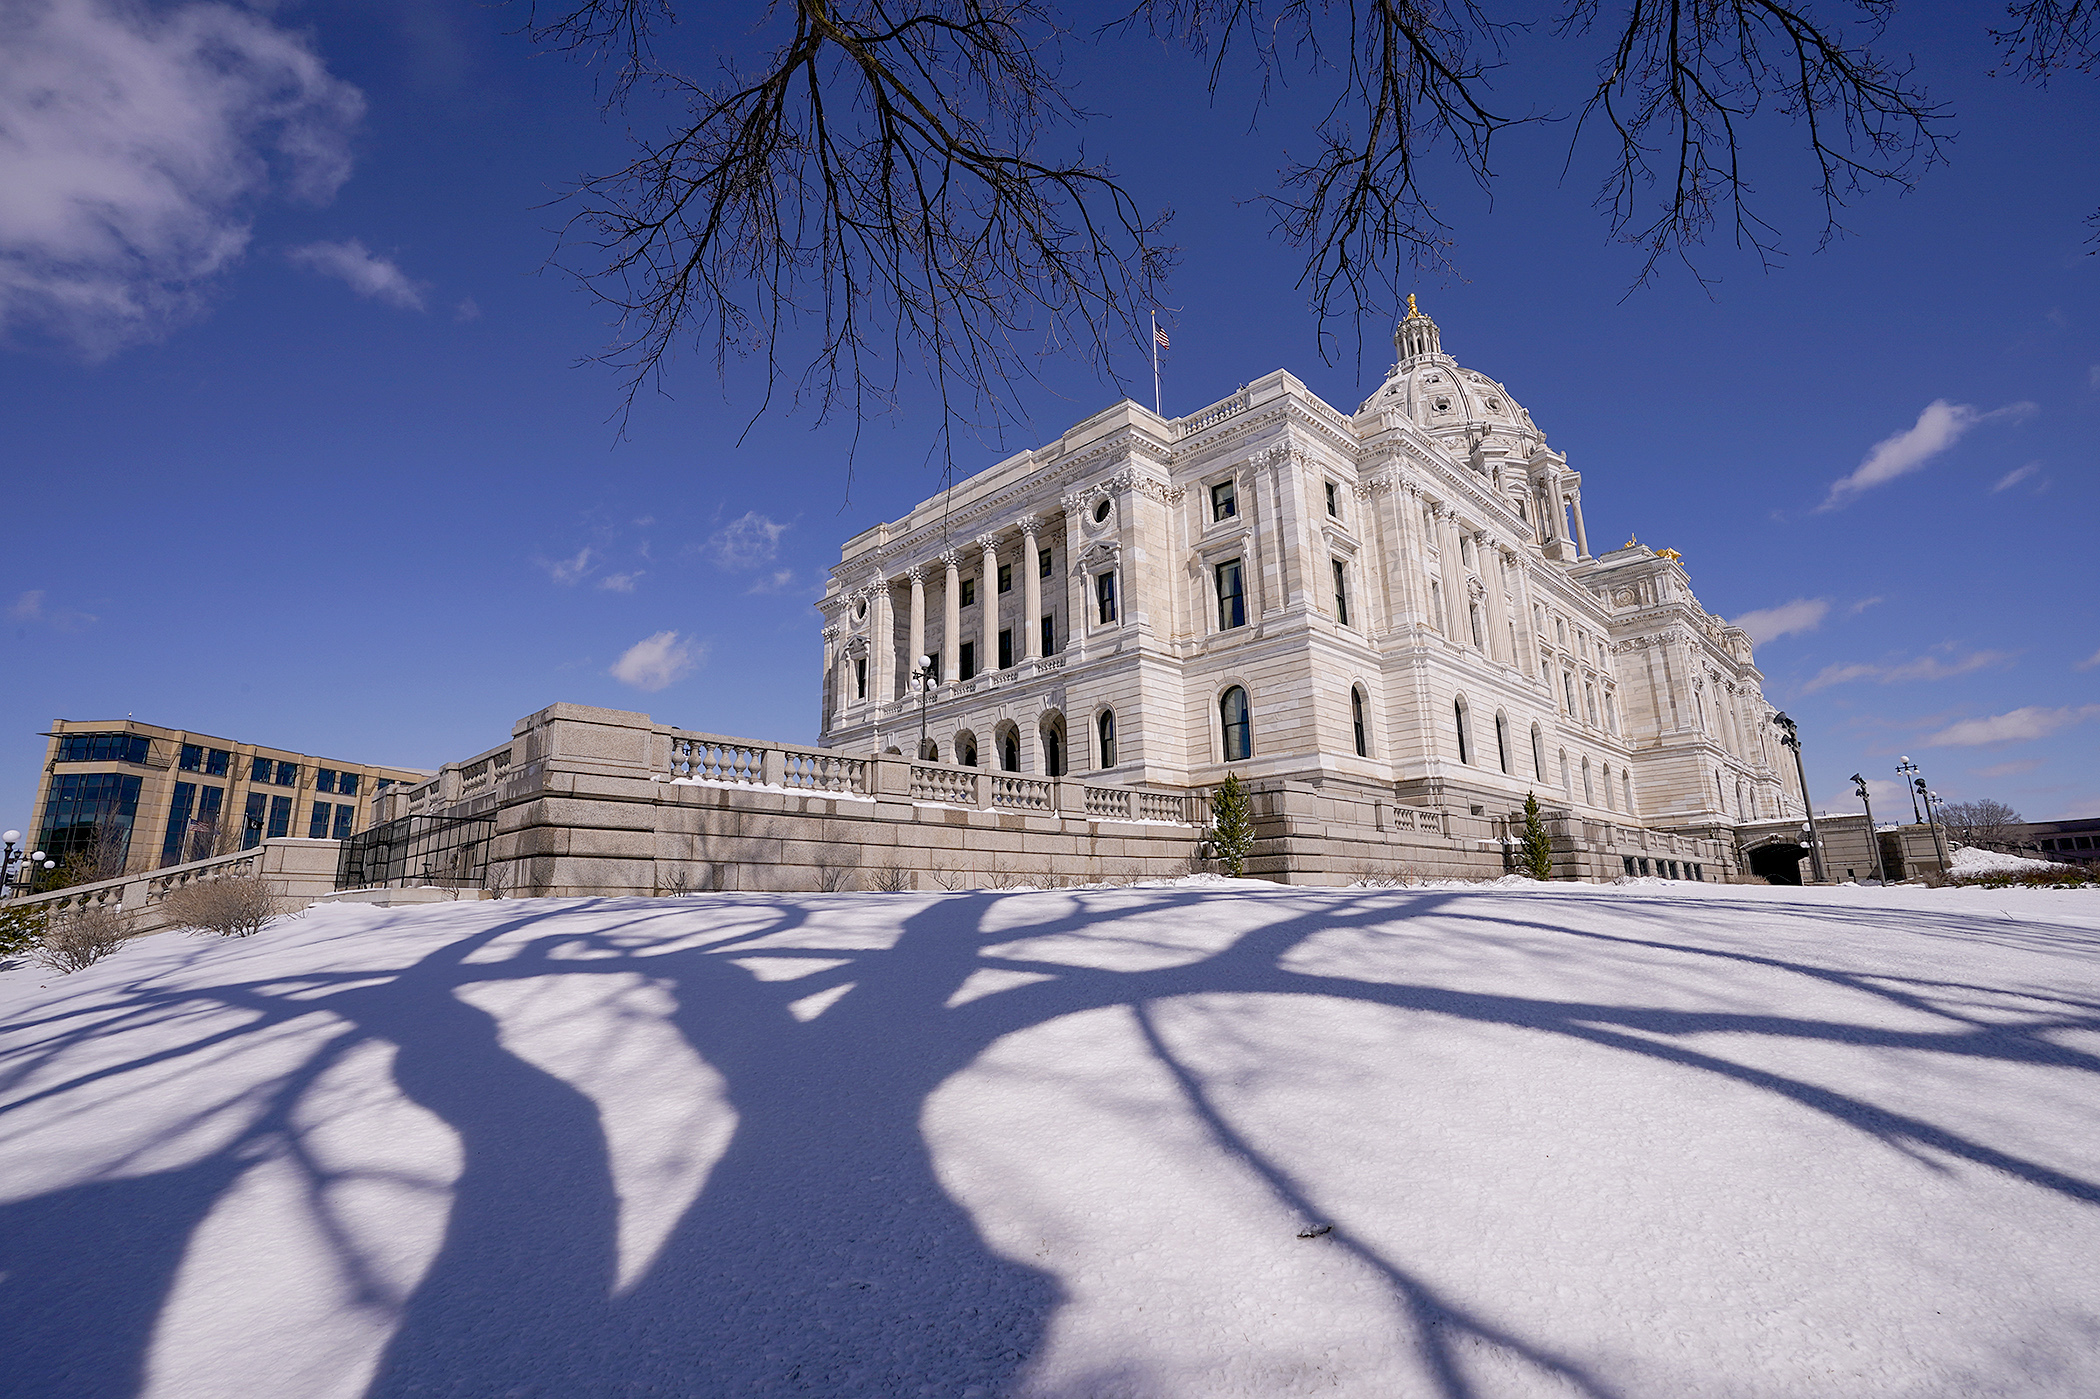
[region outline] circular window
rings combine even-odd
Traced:
[[[1498,400],[1490,398],[1486,403],[1486,407],[1491,411],[1501,411],[1502,406]]]
[[[1105,522],[1111,510],[1111,502],[1103,498],[1096,506],[1093,513],[1093,518],[1096,523]]]

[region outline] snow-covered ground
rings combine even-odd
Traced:
[[[1958,846],[1951,852],[1950,863],[1953,872],[1959,875],[1974,875],[2008,873],[2020,874],[2061,870],[2062,866],[2051,862],[1976,847]]]
[[[1221,882],[1118,890],[323,907],[235,943],[161,933],[71,978],[24,967],[0,975],[0,1391],[21,1398],[154,1396],[1028,1396],[1033,1399],[1271,1396],[2082,1396],[2100,1383],[2100,891],[1517,886],[1318,891]]]

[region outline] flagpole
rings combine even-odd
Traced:
[[[1151,323],[1152,337],[1151,353],[1155,384],[1155,416],[1162,416],[1159,362],[1158,354],[1159,346],[1159,335],[1156,320],[1156,308],[1149,313]]]

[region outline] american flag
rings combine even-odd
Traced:
[[[1170,348],[1170,343],[1166,332],[1154,325],[1154,336],[1157,346],[1161,348]]]

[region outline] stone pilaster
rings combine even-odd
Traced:
[[[981,622],[978,662],[979,673],[988,673],[997,669],[997,637],[1000,607],[997,586],[997,537],[988,534],[975,541],[982,551],[982,574],[979,587]]]
[[[960,551],[951,548],[938,556],[944,567],[944,624],[941,674],[946,683],[959,679],[959,650],[961,637],[959,572],[962,558]]]
[[[1039,658],[1042,653],[1040,641],[1042,608],[1038,556],[1038,520],[1033,514],[1016,522],[1023,539],[1022,556],[1017,566],[1023,571],[1024,616],[1022,657],[1030,659]]]

